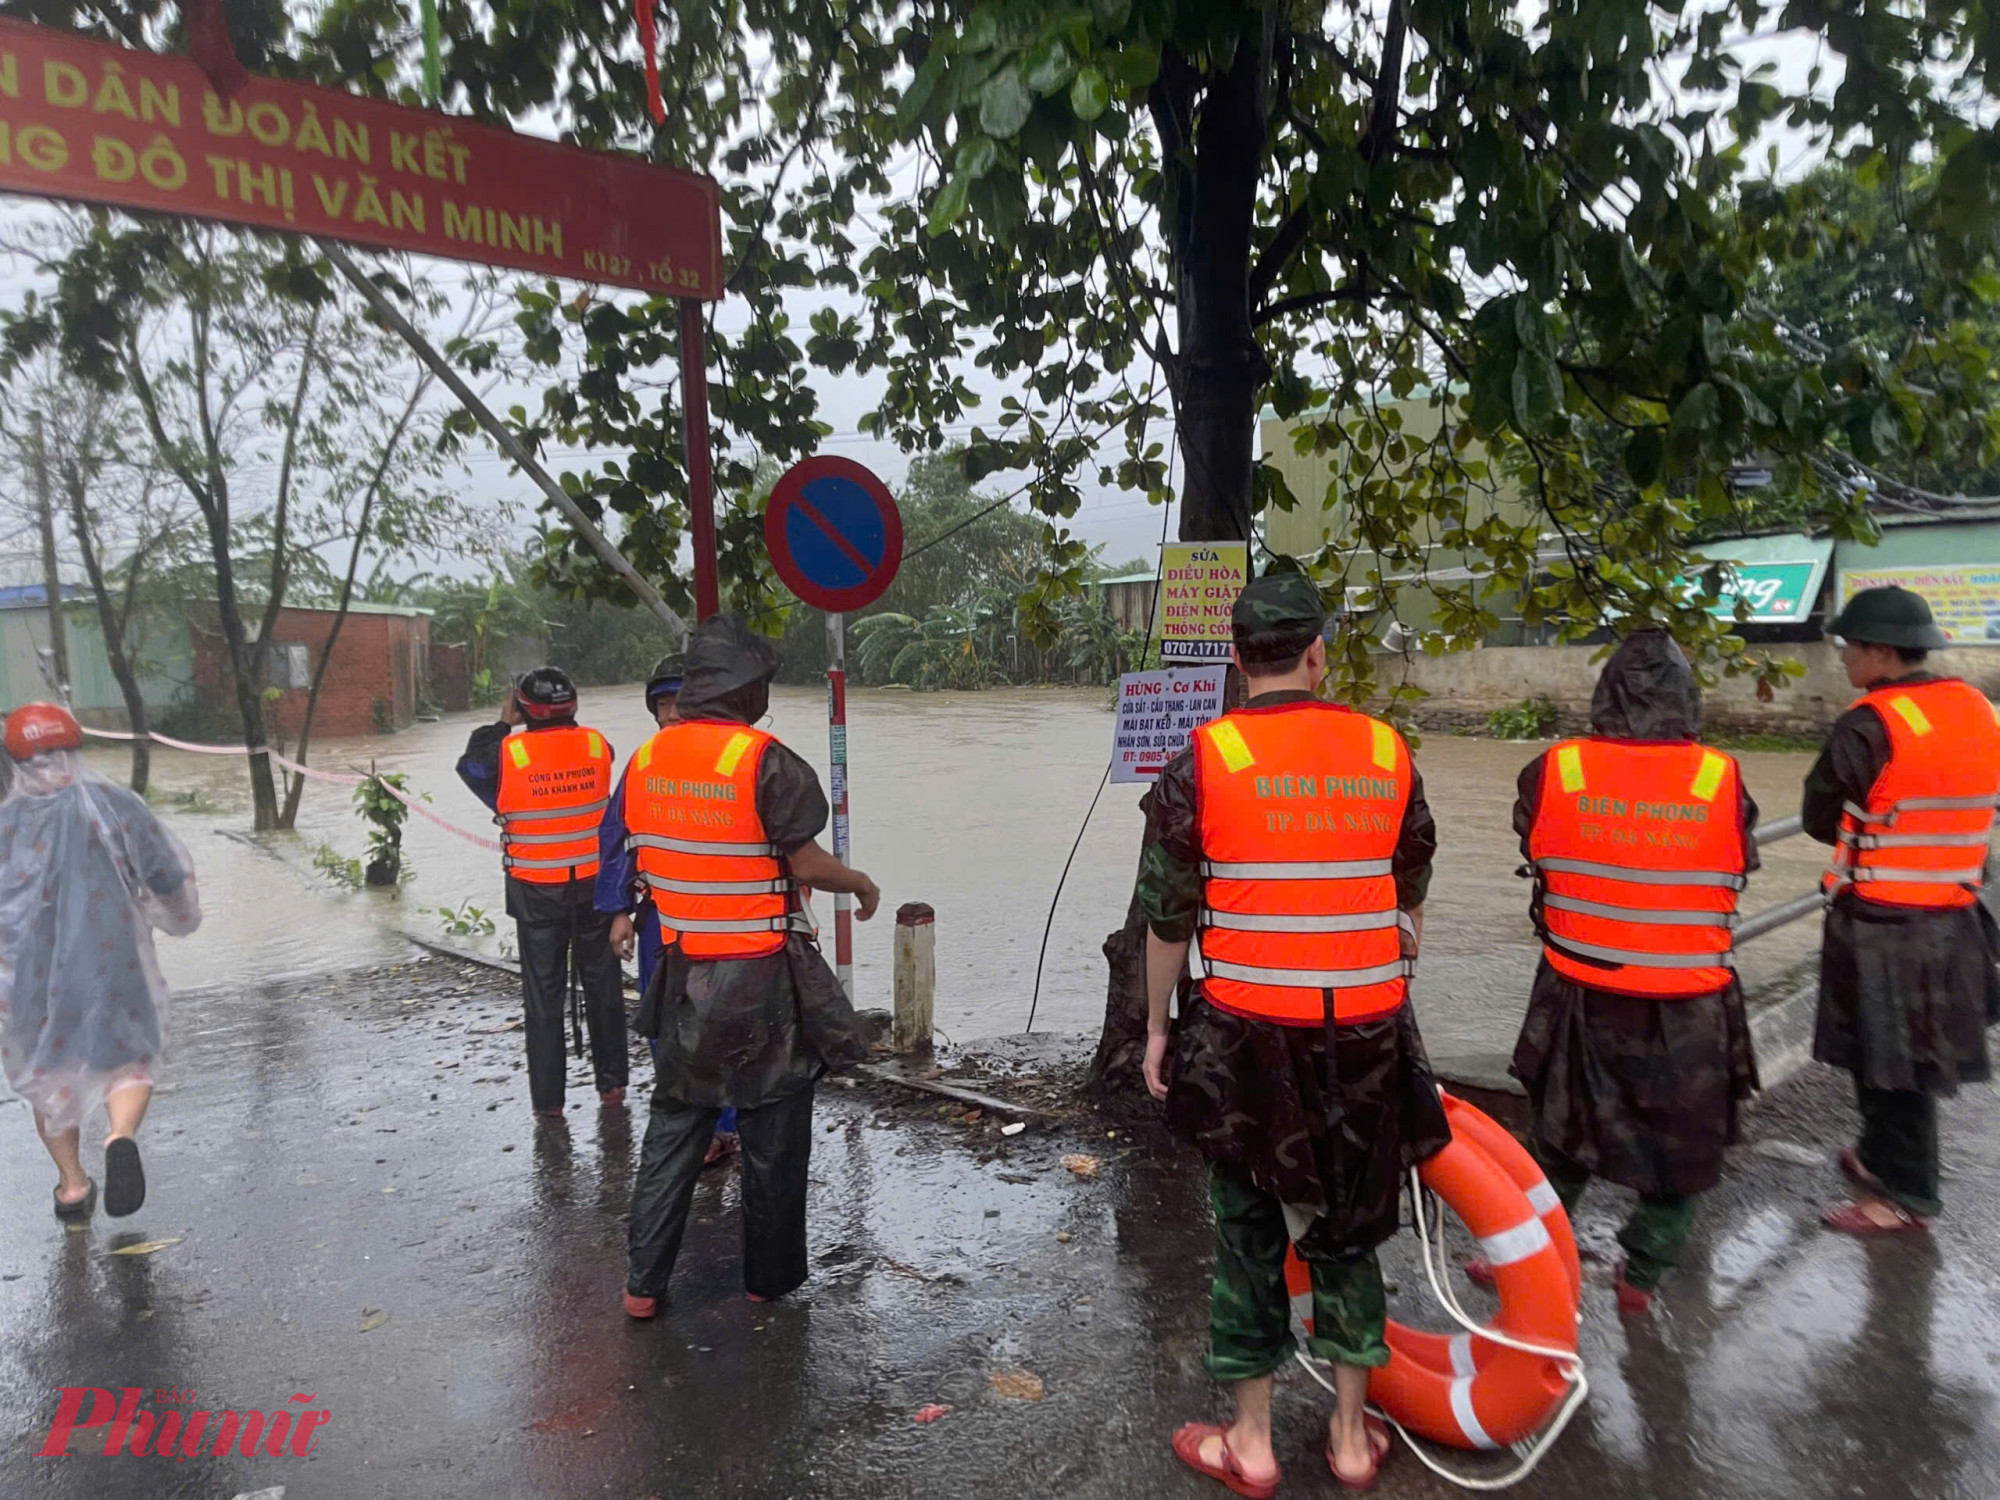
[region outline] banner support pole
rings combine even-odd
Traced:
[[[608,568],[619,575],[643,605],[662,620],[682,643],[689,632],[686,624],[535,459],[524,443],[482,402],[447,359],[415,327],[337,242],[315,237],[314,243],[334,267],[359,293],[378,317],[412,350],[488,434],[495,444],[547,497]],[[704,391],[704,445],[706,430]]]

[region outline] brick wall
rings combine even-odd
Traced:
[[[343,624],[321,690],[313,728],[314,738],[365,735],[385,727],[402,729],[414,722],[418,699],[428,677],[429,620],[426,616],[350,614]],[[317,671],[336,617],[332,610],[283,609],[270,637],[273,646],[306,645],[309,671]],[[195,627],[195,681],[226,707],[233,703],[222,644],[211,607]],[[301,688],[282,691],[271,707],[271,722],[285,739],[295,739],[303,723],[309,692]]]

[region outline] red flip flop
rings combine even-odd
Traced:
[[[1894,1214],[1895,1221],[1885,1225],[1874,1219],[1862,1204],[1852,1202],[1823,1210],[1822,1219],[1827,1228],[1859,1238],[1903,1236],[1928,1233],[1930,1226],[1928,1221],[1887,1200],[1878,1200]]]
[[[1364,1415],[1364,1431],[1369,1441],[1373,1463],[1364,1476],[1358,1479],[1345,1476],[1335,1464],[1335,1457],[1330,1445],[1325,1454],[1328,1468],[1338,1483],[1346,1489],[1357,1491],[1372,1491],[1378,1480],[1381,1469],[1393,1447],[1393,1439],[1386,1424],[1378,1418]]]
[[[1254,1480],[1245,1475],[1228,1445],[1226,1428],[1212,1424],[1188,1423],[1177,1429],[1172,1438],[1173,1452],[1183,1463],[1197,1472],[1218,1481],[1246,1500],[1271,1500],[1279,1488],[1280,1476],[1275,1476],[1267,1480]],[[1222,1463],[1216,1466],[1204,1460],[1200,1452],[1202,1444],[1211,1437],[1217,1438],[1221,1446]]]

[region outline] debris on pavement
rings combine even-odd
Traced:
[[[1101,1164],[1101,1160],[1093,1155],[1079,1154],[1065,1154],[1061,1159],[1061,1165],[1075,1176],[1083,1178],[1094,1178],[1098,1176]]]
[[[949,1404],[929,1404],[913,1413],[912,1420],[919,1424],[929,1424],[951,1413],[954,1408]]]
[[[1044,1399],[1045,1393],[1044,1383],[1041,1377],[1029,1371],[994,1371],[990,1377],[991,1385],[996,1394],[1007,1399],[1038,1402]]]

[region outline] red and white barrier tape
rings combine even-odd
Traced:
[[[499,841],[477,834],[451,823],[422,802],[390,784],[382,782],[383,789],[410,810],[433,824],[467,842],[496,853],[504,853],[503,845]]]
[[[409,809],[436,826],[473,845],[497,853],[505,852],[500,842],[460,827],[433,811],[420,800],[383,781],[384,789]],[[308,778],[345,786],[357,786],[370,779],[364,775],[332,772],[306,766],[266,746],[256,752],[268,755],[275,764]],[[182,741],[154,731],[146,736],[154,742],[171,748],[200,754],[242,756],[251,753],[246,746],[211,746]],[[83,733],[89,737],[130,743],[139,737],[131,733],[84,728]]]

